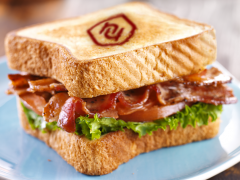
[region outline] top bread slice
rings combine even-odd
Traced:
[[[161,12],[146,4],[137,2],[133,2],[121,5],[79,17],[42,24],[25,28],[11,32],[7,36],[5,42],[6,54],[8,58],[8,64],[10,68],[41,76],[52,77],[63,83],[68,90],[70,96],[74,96],[84,98],[88,98],[136,88],[169,80],[177,77],[196,73],[204,69],[206,65],[211,64],[216,58],[216,44],[215,31],[211,26],[183,19]]]

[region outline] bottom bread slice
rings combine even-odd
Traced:
[[[18,101],[19,114],[22,126],[27,133],[45,142],[50,147],[54,149],[58,154],[78,171],[85,174],[92,175],[102,175],[110,173],[117,168],[121,164],[128,161],[141,153],[147,152],[164,147],[168,147],[186,144],[195,141],[200,141],[206,139],[212,138],[218,134],[220,118],[206,126],[202,126],[194,128],[192,126],[188,126],[184,129],[179,126],[176,130],[165,130],[160,129],[156,131],[151,135],[146,135],[140,138],[137,134],[130,130],[125,129],[125,132],[120,131],[108,133],[97,140],[89,140],[83,136],[80,136],[60,130],[44,133],[38,130],[34,130],[30,127],[26,117],[20,104]]]

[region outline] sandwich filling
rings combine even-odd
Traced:
[[[211,69],[206,69],[200,73],[178,78],[168,81],[131,90],[90,98],[69,97],[67,90],[63,84],[53,79],[25,74],[17,74],[8,76],[11,81],[11,85],[7,94],[16,94],[20,97],[24,111],[32,128],[37,128],[43,131],[54,130],[60,128],[70,133],[83,134],[90,139],[96,139],[106,133],[119,130],[123,130],[127,127],[140,135],[150,134],[160,128],[165,130],[168,126],[172,129],[176,129],[179,124],[183,127],[190,125],[194,126],[199,125],[207,125],[210,119],[213,121],[218,118],[222,110],[222,104],[229,104],[236,103],[237,99],[233,94],[233,90],[224,84],[231,82],[231,77],[225,75],[216,68],[212,67]]]

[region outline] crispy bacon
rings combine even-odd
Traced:
[[[33,93],[38,92],[36,93],[48,92],[52,94],[54,94],[58,92],[67,92],[67,90],[63,84],[53,79],[49,78],[42,79],[41,77],[27,74],[26,75],[20,74],[9,74],[8,77],[11,81],[10,88],[5,92],[8,94],[14,94],[21,95],[29,92]]]
[[[32,75],[26,74],[9,74],[8,77],[10,81],[11,79],[11,86],[19,88],[26,87],[28,87],[28,81],[40,79],[40,77]]]
[[[28,89],[27,91],[28,87],[24,87],[20,88],[22,87],[18,88],[10,87],[6,92],[6,94],[11,95],[12,94],[21,95],[29,92],[28,91]]]
[[[45,121],[49,122],[58,121],[60,112],[61,112],[62,108],[62,107],[66,101],[69,97],[67,93],[59,93],[53,96],[52,96],[48,103],[44,106],[42,116],[43,116]]]
[[[82,99],[88,104],[86,106],[91,112],[96,113],[101,113],[107,111],[112,110],[116,108],[116,101],[119,95],[118,94],[120,93],[113,93],[108,95],[100,96],[92,98],[86,98]]]
[[[45,78],[47,79],[43,79],[32,81],[27,82],[29,83],[29,91],[34,92],[39,92],[52,90],[50,88],[50,84],[58,82],[56,80],[49,78]]]
[[[44,98],[44,97],[38,95],[34,93],[27,93],[23,94],[19,96],[26,107],[27,107],[35,112],[39,115],[43,115],[42,114],[43,109],[46,104],[46,102]]]
[[[58,92],[62,92],[66,91],[67,93],[67,90],[65,86],[61,83],[53,83],[49,85],[50,89],[53,90],[57,91]]]
[[[160,88],[162,93],[160,98],[164,101],[166,105],[168,105],[176,103],[183,101],[192,102],[202,102],[216,105],[223,104],[227,104],[236,103],[237,99],[234,95],[232,89],[228,88],[225,84],[220,84],[216,86],[208,85],[210,86],[198,86],[185,84],[185,85],[181,83],[172,81],[168,81],[168,82],[161,83],[159,84],[161,88]]]
[[[26,74],[9,74],[8,77],[10,81],[11,79],[10,88],[5,92],[8,94],[15,94],[20,95],[30,92],[27,90],[29,86],[28,82],[32,80],[36,80],[41,78],[40,77],[32,75]]]
[[[73,97],[69,97],[62,107],[61,110],[58,121],[57,125],[68,132],[75,132],[76,128],[75,119],[80,116],[83,116],[90,113],[86,107],[86,102],[84,102],[81,98]]]
[[[156,97],[157,94],[157,96],[161,94],[160,90],[157,85],[152,85],[144,87],[138,89],[121,92],[120,93],[118,99],[117,108],[119,116],[120,115],[127,115],[133,113],[137,111],[143,110],[151,106],[157,105],[159,104]]]
[[[141,88],[137,89],[139,90],[131,90],[123,92],[120,92],[118,96],[118,100],[117,107],[118,114],[122,114],[121,115],[125,114],[129,114],[139,110],[143,108],[143,106],[147,101],[149,99],[149,95],[150,91],[149,88],[145,87]]]
[[[33,81],[29,81],[29,87],[28,91],[31,92],[51,92],[53,95],[55,92],[56,91],[67,91],[67,90],[64,85],[55,80],[50,78],[45,78],[47,79],[42,79]]]
[[[117,97],[118,99],[119,93],[114,93],[108,95],[100,96],[92,98],[86,98],[82,99],[86,102],[86,108],[91,112],[90,117],[92,117],[95,115],[93,114],[98,114],[99,117],[111,117],[118,118],[118,113],[116,109]]]
[[[137,107],[142,105],[148,100],[149,96],[149,89],[151,88],[146,87],[142,87],[142,88],[131,90],[123,92],[120,92],[118,98],[119,102],[125,107],[129,108],[130,107]]]
[[[232,79],[230,76],[224,74],[216,68],[215,67],[211,67],[213,68],[203,70],[201,73],[198,73],[182,77],[177,78],[175,81],[185,84],[192,84],[201,86],[205,85],[209,85],[213,84],[214,85],[226,83],[230,83]]]
[[[126,121],[151,121],[171,115],[183,109],[187,103],[187,105],[191,105],[197,102],[201,102],[213,104],[215,105],[236,103],[237,99],[233,94],[232,90],[223,84],[231,81],[231,77],[224,75],[216,68],[211,68],[200,73],[187,76],[173,80],[132,90],[105,95],[92,98],[86,98],[68,97],[67,90],[64,85],[51,78],[42,79],[39,77],[28,75],[9,75],[9,78],[12,82],[9,93],[13,93],[18,94],[26,106],[40,115],[42,114],[45,120],[49,122],[57,121],[59,126],[68,132],[74,132],[76,128],[75,125],[75,119],[81,115],[88,115],[92,117],[96,114],[100,117],[113,117],[117,119],[119,118]]]

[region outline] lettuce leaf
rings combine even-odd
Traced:
[[[117,120],[113,118],[107,117],[99,118],[96,113],[93,119],[86,116],[81,116],[76,119],[76,130],[75,134],[80,135],[85,135],[89,140],[99,139],[103,135],[110,132],[118,131],[118,130],[122,131],[126,128],[130,129],[139,134],[139,137],[143,136],[147,134],[151,135],[153,131],[160,129],[165,130],[168,126],[172,130],[177,128],[179,124],[184,128],[189,125],[196,127],[196,125],[200,126],[208,124],[209,117],[211,117],[212,122],[216,121],[216,120],[220,115],[222,111],[222,105],[217,106],[209,104],[202,103],[198,103],[190,107],[187,106],[182,110],[171,116],[151,122],[126,122],[122,120]],[[46,123],[41,116],[37,115],[34,111],[28,109],[22,104],[25,113],[27,117],[31,127],[34,129],[39,129],[44,132],[47,130],[54,130],[59,129],[56,122]]]
[[[48,131],[53,131],[57,129],[61,129],[57,126],[57,122],[48,122],[44,121],[43,117],[37,114],[33,111],[24,106],[24,105],[21,101],[21,105],[25,114],[30,125],[32,129],[38,129],[42,131],[42,133],[46,133]]]
[[[139,137],[143,136],[147,134],[151,135],[153,131],[160,129],[158,128],[165,130],[169,126],[171,130],[176,129],[179,124],[184,128],[188,125],[190,125],[194,127],[203,125],[207,125],[209,117],[211,117],[213,123],[220,115],[222,111],[222,105],[217,106],[209,104],[202,103],[198,103],[190,107],[186,105],[185,109],[171,116],[151,122],[143,122],[145,123],[137,122],[126,122],[122,120],[117,120],[113,118],[99,118],[95,114],[94,118],[84,117],[82,116],[76,119],[76,123],[77,129],[76,134],[82,135],[83,133],[88,139],[92,139],[91,140],[100,138],[100,136],[109,132],[121,130],[122,132],[126,128],[130,129],[139,134]]]

